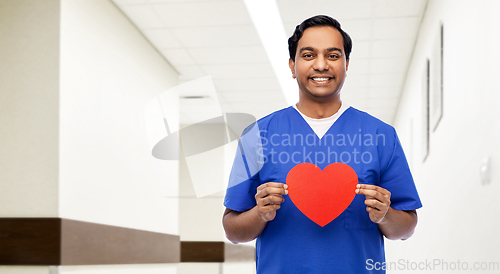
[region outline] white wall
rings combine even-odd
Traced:
[[[180,187],[179,192],[180,214],[179,218],[180,236],[182,241],[224,241],[225,235],[222,225],[222,215],[224,211],[223,200],[223,193],[217,193],[203,197],[197,198],[186,161],[183,158],[180,162]],[[223,181],[224,163],[225,159],[222,150],[217,150],[219,156],[212,159],[211,167],[221,176],[214,178],[206,178],[206,184],[219,184]],[[219,139],[223,140],[225,136],[225,125],[221,124],[203,124],[204,130],[220,133]]]
[[[61,8],[60,149],[60,217],[179,235],[178,223],[179,213],[178,200],[166,197],[178,195],[178,162],[158,160],[152,157],[148,142],[144,117],[144,108],[149,101],[162,92],[177,84],[178,76],[173,69],[111,1],[93,0],[62,0]],[[177,264],[157,264],[151,265],[67,266],[59,267],[59,273],[177,273]],[[179,108],[173,100],[168,107]],[[179,125],[169,125],[175,128]]]
[[[197,198],[186,161],[182,158],[179,168],[180,172],[179,203],[179,232],[181,241],[219,241],[229,242],[226,237],[222,224],[222,218],[225,208],[223,203],[225,191],[220,192]],[[179,265],[178,274],[196,274],[201,273],[210,274],[255,273],[255,262],[235,262],[231,263],[183,263]],[[213,170],[221,176],[207,178],[204,183],[218,185],[222,183],[227,186],[230,168],[234,159],[235,149],[231,145],[227,145],[222,149],[212,150],[212,161],[210,165]],[[217,137],[223,140],[226,136],[226,126],[223,124],[205,124],[198,126],[202,132],[212,132],[221,133]],[[244,245],[255,246],[255,241]],[[216,134],[210,134],[210,136],[216,136]]]
[[[178,194],[178,163],[174,161],[163,161],[153,158],[149,149],[144,118],[144,107],[153,97],[177,84],[177,74],[172,68],[111,1],[93,0],[62,0],[61,5],[60,150],[60,217],[173,234],[178,234],[178,201],[165,198]]]
[[[59,13],[60,5],[58,0],[36,1],[22,0],[18,1],[0,0],[0,145],[0,217],[58,217],[58,132],[59,116]]]
[[[0,125],[0,217],[59,217],[171,234],[179,234],[178,223],[179,213],[178,200],[165,197],[178,195],[178,163],[153,159],[149,147],[144,119],[144,106],[154,97],[178,83],[178,74],[110,0],[69,0],[25,1],[0,0]],[[127,265],[54,267],[0,266],[1,273],[177,273],[177,264],[155,264],[151,265]],[[171,101],[165,106],[178,109],[178,101]]]
[[[460,260],[462,268],[466,262],[469,268],[473,268],[475,262],[500,262],[500,237],[498,230],[500,223],[496,206],[500,189],[500,127],[498,122],[500,97],[498,77],[500,58],[500,38],[498,34],[500,1],[446,0],[430,0],[421,28],[405,84],[401,102],[394,123],[409,159],[423,205],[422,209],[418,210],[419,222],[414,236],[405,242],[387,241],[387,260],[398,263],[400,259],[416,262],[439,260],[449,263],[447,272],[442,263],[432,267],[442,273],[452,273],[451,263]],[[430,134],[430,154],[423,163],[422,144],[422,76],[426,58],[431,57],[434,38],[441,21],[444,25],[444,64],[443,73],[444,96],[443,116],[436,130]],[[491,182],[485,186],[481,183],[479,169],[481,162],[486,156],[491,158]],[[475,270],[460,271],[462,273],[499,273],[495,271]],[[428,268],[417,273],[432,272]],[[400,273],[397,269],[388,273]]]

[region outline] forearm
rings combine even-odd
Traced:
[[[405,240],[412,236],[414,232],[417,222],[417,214],[415,210],[407,211],[401,211],[390,207],[385,217],[382,221],[378,223],[379,228],[386,238],[393,240]]]
[[[265,227],[267,222],[263,220],[258,211],[257,206],[245,212],[238,212],[227,209],[224,214],[223,221],[223,226],[227,237],[230,241],[234,243],[247,242],[257,238]]]

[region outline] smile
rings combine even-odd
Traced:
[[[332,78],[311,78],[315,81],[327,81],[331,79]]]
[[[314,81],[312,82],[321,83],[326,83],[333,79],[333,77],[311,77],[310,80]]]

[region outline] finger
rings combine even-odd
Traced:
[[[366,210],[369,214],[377,219],[382,219],[385,215],[383,211],[378,210],[371,207],[367,207]]]
[[[376,199],[382,202],[388,201],[389,199],[390,198],[386,196],[379,192],[375,190],[361,189],[357,189],[356,192],[358,194],[364,195],[368,198],[366,199]]]
[[[382,219],[384,216],[383,212],[373,208],[369,207],[367,207],[366,210],[370,215],[378,220]]]
[[[279,196],[278,196],[271,195],[264,198],[258,200],[258,204],[261,206],[275,205],[278,204],[278,205],[282,203],[283,202],[283,198]]]
[[[286,185],[282,184],[281,183],[279,187],[277,187],[274,185],[270,185],[270,183],[267,183],[262,185],[257,188],[256,198],[259,197],[264,197],[270,194],[275,194],[286,195],[288,194],[288,190],[286,189],[285,188]]]
[[[288,190],[281,189],[268,187],[268,188],[263,189],[260,191],[256,193],[255,198],[262,198],[271,195],[279,196],[288,194]]]
[[[271,194],[268,196],[274,196],[279,197],[282,201],[283,203],[284,199],[283,195],[279,194]]]
[[[358,184],[357,187],[357,189],[368,189],[375,190],[385,195],[390,195],[390,192],[387,190],[381,187],[375,185],[363,184]]]
[[[270,204],[279,204],[284,202],[284,198],[280,195],[275,194],[271,194],[264,197],[258,197],[256,194],[256,202],[258,206],[266,206]]]
[[[272,182],[266,182],[268,183],[261,184],[257,189],[257,191],[261,191],[266,188],[270,187],[272,188],[285,189],[285,190],[289,187],[285,184]]]
[[[365,189],[359,188],[361,189],[356,189],[355,193],[364,195],[368,198],[366,199],[376,199],[382,202],[389,202],[390,204],[390,192],[387,192],[387,194],[382,193],[379,191],[377,190],[384,190],[381,188],[375,190],[369,189]]]
[[[372,199],[370,200],[365,200],[365,205],[369,207],[373,208],[377,210],[382,211],[386,210],[388,206],[386,204],[382,203],[377,200]]]
[[[276,182],[267,182],[265,183],[260,185],[257,189],[257,190],[261,190],[267,187],[268,187],[285,188],[286,190],[285,184]]]
[[[267,214],[269,213],[277,210],[280,209],[281,206],[279,205],[270,205],[268,206],[267,206],[263,208],[259,209],[262,214]]]
[[[285,202],[284,201],[284,199],[281,194],[269,194],[267,197],[273,196],[272,201],[274,202],[279,201],[279,203]]]
[[[262,190],[268,186],[268,183],[264,183],[260,185],[259,185],[257,189],[257,193],[258,192]]]

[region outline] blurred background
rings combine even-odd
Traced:
[[[266,0],[0,0],[0,273],[255,273],[253,242],[235,246],[228,242],[222,229],[223,191],[202,197],[196,196],[186,160],[160,160],[152,157],[144,113],[146,104],[167,90],[200,77],[211,76],[217,96],[200,90],[160,99],[170,133],[207,119],[207,114],[217,107],[221,113],[236,112],[247,113],[259,118],[296,102],[298,90],[289,73],[287,39],[304,19],[319,14],[327,14],[339,20],[343,29],[354,39],[348,75],[342,93],[343,101],[394,126],[402,143],[424,206],[418,211],[419,223],[413,237],[406,241],[386,241],[386,257],[390,274],[404,271],[454,273],[498,273],[500,260],[499,214],[495,207],[500,189],[500,107],[500,86],[497,75],[500,70],[499,0]],[[224,184],[234,156],[229,149],[221,149],[213,155],[212,174],[206,178],[208,184]],[[55,236],[54,259],[43,259],[49,252],[43,244],[24,249],[18,245],[29,235],[46,237],[40,230]],[[25,223],[40,218],[62,223],[51,230],[45,225]],[[224,131],[224,123],[206,124],[207,130]],[[79,248],[78,241],[88,243],[86,254]],[[148,247],[157,245],[159,250],[150,254]],[[121,239],[128,244],[117,244]]]

